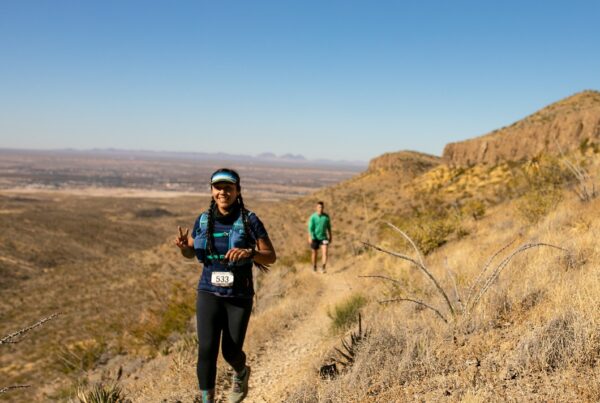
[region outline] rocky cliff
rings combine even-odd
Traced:
[[[600,92],[594,91],[584,91],[550,105],[531,115],[507,127],[492,132],[483,136],[459,142],[447,144],[444,149],[443,158],[446,163],[453,165],[468,165],[481,163],[488,164],[496,164],[504,160],[520,160],[530,158],[543,153],[554,154],[574,149],[582,145],[600,142]]]

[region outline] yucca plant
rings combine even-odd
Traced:
[[[80,403],[131,403],[131,399],[127,399],[120,386],[116,383],[112,383],[107,385],[99,384],[94,385],[90,390],[82,387],[78,388],[77,393],[77,398]]]
[[[332,379],[339,375],[340,370],[346,370],[354,364],[358,349],[358,348],[368,337],[371,331],[367,330],[363,331],[361,314],[358,312],[358,330],[350,333],[350,339],[341,338],[342,348],[333,347],[338,356],[330,357],[329,364],[322,365],[319,372],[322,379]]]

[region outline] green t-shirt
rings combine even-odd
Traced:
[[[327,230],[331,231],[331,226],[329,216],[325,213],[319,214],[315,212],[310,217],[308,221],[308,230],[312,240],[324,240],[328,239],[328,234]]]

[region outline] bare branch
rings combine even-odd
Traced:
[[[468,292],[467,297],[465,304],[468,306],[473,296],[473,292],[476,286],[480,281],[485,273],[488,269],[494,259],[516,241],[516,239],[513,239],[492,255],[487,261],[475,280],[471,285]]]
[[[407,234],[391,223],[390,222],[386,222],[386,224],[399,233],[410,243],[416,252],[420,262],[424,267],[424,258],[421,252],[418,248],[414,242]]]
[[[394,299],[377,301],[380,303],[385,303],[400,302],[405,301],[414,303],[425,307],[433,311],[446,323],[448,323],[447,319],[443,316],[439,310],[427,304],[422,301],[410,298],[396,298]]]
[[[0,394],[3,394],[11,390],[28,388],[32,386],[30,385],[12,385],[14,386],[9,386],[1,388],[0,389]]]
[[[458,291],[455,275],[453,271],[450,268],[447,261],[447,258],[444,258],[444,263],[448,276],[452,282],[456,300],[461,311],[462,312],[464,312],[464,307]]]
[[[402,285],[404,285],[399,281],[389,277],[378,275],[362,275],[357,277],[362,278],[378,278],[386,280]]]
[[[455,311],[446,293],[426,267],[414,259],[408,256],[395,252],[386,250],[378,246],[362,241],[364,245],[371,247],[377,250],[404,260],[406,260],[412,263],[424,272],[427,276],[434,284],[445,300],[452,315],[455,316]]]
[[[566,252],[567,250],[561,247],[550,244],[544,243],[529,243],[521,246],[514,251],[507,257],[502,261],[501,261],[484,284],[481,289],[471,307],[471,310],[473,310],[483,296],[499,276],[503,269],[509,264],[513,257],[529,249],[536,247],[544,246],[554,248]]]
[[[61,313],[55,313],[40,320],[34,324],[26,328],[21,329],[4,337],[0,340],[0,344],[14,344],[19,343],[22,339],[14,340],[18,337],[21,336],[35,328],[40,326],[49,321],[57,317]]]
[[[591,183],[592,190],[590,194],[588,191],[585,181],[591,179],[583,167],[579,168],[568,160],[563,151],[561,146],[555,138],[555,143],[567,167],[579,182],[579,186],[581,190],[575,189],[575,192],[582,202],[587,202],[596,197],[595,184]]]
[[[567,159],[565,157],[564,161],[567,166],[569,169],[573,174],[580,182],[584,181],[587,177],[586,172],[582,169],[578,168]]]

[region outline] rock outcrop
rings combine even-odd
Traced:
[[[447,144],[444,149],[443,158],[447,164],[462,166],[476,164],[495,164],[507,160],[511,161],[527,159],[542,154],[557,154],[571,150],[586,144],[598,143],[600,139],[600,92],[594,91],[584,91],[550,105],[531,115],[507,127],[497,130],[486,135],[465,141]]]
[[[442,162],[440,157],[412,151],[401,151],[399,152],[387,153],[371,160],[368,167],[367,174],[392,172],[407,180],[411,179],[421,174],[438,165]]]

